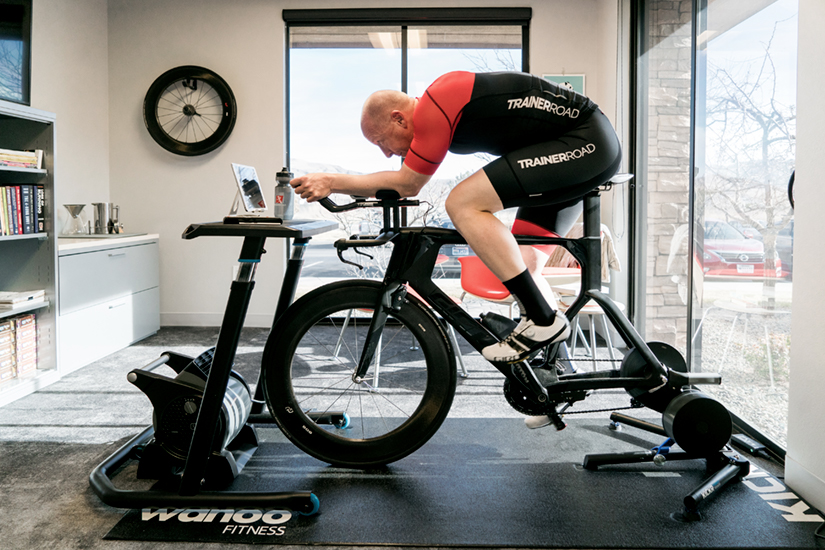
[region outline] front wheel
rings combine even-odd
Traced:
[[[408,295],[398,310],[391,310],[374,359],[361,383],[355,383],[352,377],[359,360],[374,308],[382,291],[380,283],[365,281],[346,281],[321,287],[301,298],[287,310],[270,335],[264,350],[261,381],[268,408],[285,435],[301,449],[318,459],[338,466],[365,467],[386,464],[400,459],[415,451],[435,433],[449,412],[456,386],[455,360],[444,331],[427,306],[416,298]]]

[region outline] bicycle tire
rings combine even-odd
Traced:
[[[237,107],[234,95],[226,81],[213,71],[202,67],[188,65],[170,69],[158,77],[148,89],[143,106],[144,122],[149,133],[158,144],[169,152],[185,156],[201,155],[212,151],[224,143],[232,132],[237,118]]]
[[[283,315],[271,332],[264,349],[261,380],[267,405],[284,434],[298,447],[315,458],[337,466],[362,468],[388,464],[412,454],[434,435],[448,414],[455,393],[456,381],[455,357],[443,328],[427,306],[414,296],[407,295],[399,309],[393,309],[382,334],[378,375],[373,361],[363,383],[356,385],[352,380],[373,309],[382,291],[381,284],[371,281],[343,281],[318,288],[295,302]],[[329,424],[331,411],[343,421]],[[343,341],[337,356],[334,352],[338,341]],[[316,422],[309,415],[325,420]],[[347,325],[343,322],[350,311]]]

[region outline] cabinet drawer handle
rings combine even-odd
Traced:
[[[126,305],[126,302],[122,302],[124,303],[110,305],[108,308],[110,310]]]
[[[110,253],[109,252],[108,257],[126,256],[126,252],[121,252],[119,253]]]

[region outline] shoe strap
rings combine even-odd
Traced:
[[[521,354],[525,352],[529,352],[531,348],[531,344],[535,343],[535,341],[525,336],[522,336],[523,331],[512,333],[502,342]]]

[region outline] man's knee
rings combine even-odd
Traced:
[[[467,201],[461,199],[461,193],[458,188],[454,188],[448,195],[445,201],[445,209],[449,217],[455,223],[458,218],[467,210]]]
[[[489,213],[494,213],[504,208],[495,190],[483,170],[480,170],[459,183],[450,193],[445,202],[445,209],[455,224],[457,218],[482,212]]]

